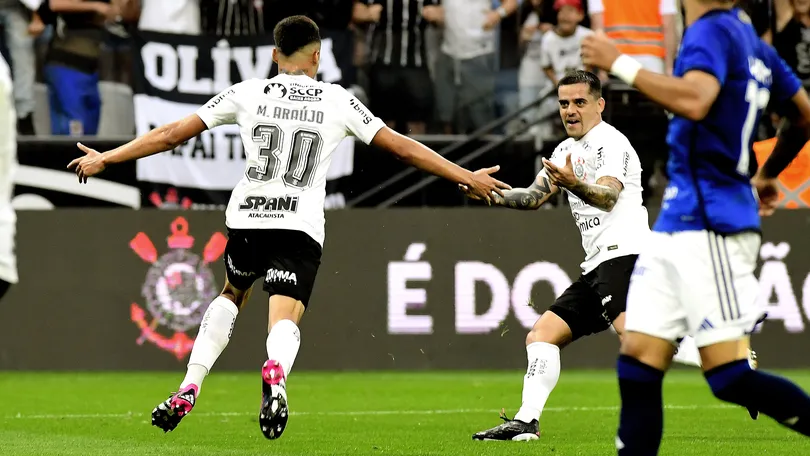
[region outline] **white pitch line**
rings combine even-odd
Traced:
[[[439,410],[389,410],[347,411],[290,412],[290,416],[369,416],[392,415],[431,415],[477,413],[499,413],[497,409],[441,409]],[[148,412],[141,413],[127,412],[126,413],[94,414],[37,414],[27,415],[19,413],[2,417],[6,420],[25,419],[37,420],[42,419],[92,419],[137,418],[150,417]],[[599,406],[595,407],[548,407],[543,412],[588,412],[619,411],[619,406]],[[738,407],[722,404],[715,405],[664,405],[665,410],[731,409]],[[252,416],[257,412],[199,412],[192,415],[196,417],[229,417]]]

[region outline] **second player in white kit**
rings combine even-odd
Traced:
[[[509,208],[528,210],[536,209],[561,190],[567,193],[572,215],[580,232],[585,258],[581,265],[582,275],[543,313],[527,336],[526,343],[528,366],[524,381],[521,408],[512,420],[503,415],[504,423],[472,435],[475,440],[534,440],[540,437],[539,421],[546,403],[560,377],[560,350],[577,339],[613,328],[620,337],[624,331],[624,315],[630,279],[637,258],[650,235],[648,212],[642,202],[641,167],[637,153],[624,135],[601,119],[604,103],[598,76],[586,71],[573,71],[558,82],[558,99],[560,114],[569,137],[555,148],[550,160],[544,160],[545,169],[540,172],[530,188],[507,190],[504,197],[495,197],[496,204]],[[689,365],[699,365],[699,356],[692,338],[682,340],[676,360]]]

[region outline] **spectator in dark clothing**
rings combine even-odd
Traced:
[[[354,67],[343,62],[351,62],[353,51],[353,37],[349,29],[354,4],[353,0],[200,0],[200,12],[203,34],[208,35],[228,37],[233,36],[255,36],[272,42],[272,31],[281,20],[289,16],[302,15],[312,18],[321,29],[322,36],[326,37],[322,43],[322,53],[327,54],[326,46],[332,46],[329,50],[337,62],[329,66],[331,62],[321,61],[321,76],[329,82],[338,82],[345,87],[351,86],[355,80]]]
[[[428,22],[423,16],[423,8],[438,5],[438,0],[368,0],[364,8],[355,8],[355,21],[371,23],[370,76],[370,87],[371,109],[397,131],[407,134],[424,134],[426,130],[426,122],[431,116],[433,109],[433,84],[429,74],[425,32]]]
[[[312,0],[200,0],[200,12],[203,34],[219,36],[270,36],[276,24],[282,19],[289,16],[301,14],[310,16],[312,12],[310,8]]]
[[[749,16],[755,29],[765,42],[772,43],[772,31],[776,18],[774,14],[774,6],[778,9],[784,9],[783,7],[789,8],[789,2],[792,0],[737,0],[737,6],[744,10]]]
[[[252,36],[271,35],[276,24],[286,17],[297,15],[305,15],[313,19],[321,29],[347,30],[352,18],[353,0],[200,0],[200,10],[203,33],[208,35],[227,36]]]
[[[777,31],[773,36],[773,45],[779,54],[794,71],[806,87],[810,86],[810,0],[792,0],[793,15],[788,16],[787,20],[777,24]]]

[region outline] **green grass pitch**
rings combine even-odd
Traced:
[[[616,379],[613,371],[564,371],[541,422],[542,439],[532,442],[472,442],[471,434],[499,423],[498,412],[503,406],[511,417],[519,406],[523,372],[322,373],[293,371],[288,386],[291,416],[283,438],[270,442],[261,435],[257,420],[260,392],[259,373],[213,373],[206,381],[194,411],[173,432],[166,434],[149,424],[150,411],[174,389],[182,378],[182,373],[0,373],[0,455],[26,456],[59,455],[291,455],[540,455],[573,456],[615,455],[614,442],[619,402]],[[728,456],[795,455],[810,454],[810,440],[796,435],[765,417],[753,422],[744,409],[729,407],[714,399],[698,370],[680,370],[669,373],[665,386],[665,434],[661,455]],[[810,390],[810,371],[787,371],[789,377]]]

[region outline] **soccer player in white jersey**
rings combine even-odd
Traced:
[[[14,249],[14,241],[16,221],[16,215],[11,203],[14,184],[14,175],[17,169],[16,150],[16,116],[13,95],[13,86],[10,70],[4,58],[0,55],[0,299],[8,291],[12,284],[17,283],[18,279]]]
[[[495,197],[495,204],[509,208],[527,210],[537,209],[561,189],[567,192],[573,217],[580,232],[586,257],[581,265],[582,274],[536,322],[526,338],[528,368],[524,380],[521,408],[513,419],[501,416],[505,423],[472,435],[475,440],[533,440],[539,438],[539,420],[546,403],[560,376],[560,350],[577,339],[607,330],[612,325],[620,338],[624,332],[624,315],[630,279],[637,257],[650,233],[648,214],[642,203],[641,166],[635,150],[624,135],[600,118],[604,108],[601,84],[596,75],[585,70],[567,73],[558,83],[558,97],[560,114],[569,138],[558,145],[549,160],[544,160],[545,169],[540,172],[530,188],[515,188]],[[681,342],[676,360],[687,365],[699,366],[699,356],[693,339],[688,338]]]
[[[320,52],[320,32],[313,21],[303,16],[292,16],[281,21],[274,30],[274,60],[278,63],[279,75],[271,79],[248,79],[226,89],[192,115],[154,130],[116,149],[101,154],[80,144],[86,155],[71,162],[69,168],[75,167],[81,183],[100,172],[108,165],[137,159],[171,149],[206,130],[225,124],[238,124],[247,154],[247,164],[245,174],[232,193],[226,212],[229,237],[224,258],[228,278],[222,292],[207,309],[190,356],[187,373],[177,392],[154,409],[151,422],[168,433],[193,409],[204,379],[228,343],[238,311],[247,301],[255,280],[263,277],[263,288],[269,295],[269,332],[267,343],[268,360],[262,368],[263,399],[259,415],[260,428],[267,439],[278,438],[285,429],[288,417],[286,384],[300,345],[299,323],[308,304],[320,262],[324,235],[324,207],[326,175],[333,151],[346,136],[354,135],[364,142],[386,150],[410,165],[470,188],[478,196],[488,198],[510,187],[490,176],[498,167],[472,172],[450,162],[423,145],[389,129],[361,103],[340,86],[316,81]]]

